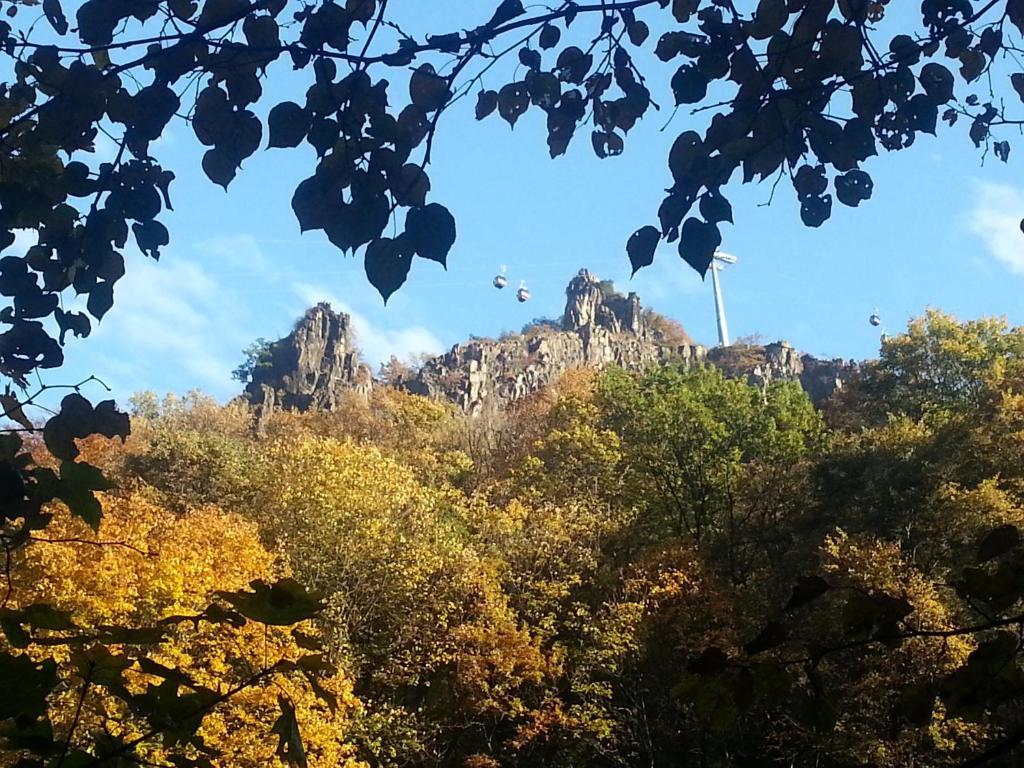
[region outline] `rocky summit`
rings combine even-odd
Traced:
[[[320,303],[306,311],[290,334],[271,344],[254,367],[243,396],[260,413],[275,410],[332,410],[346,391],[355,391],[369,394],[373,383],[371,370],[362,362],[355,343],[349,315],[334,312],[328,303]]]
[[[566,303],[561,322],[537,322],[517,334],[506,334],[498,339],[475,339],[457,345],[396,380],[393,385],[410,392],[451,402],[469,415],[498,410],[551,384],[569,369],[616,365],[633,371],[670,363],[686,366],[708,363],[722,369],[728,376],[743,377],[762,388],[777,380],[798,381],[816,403],[825,400],[857,372],[857,364],[840,360],[824,360],[800,354],[785,341],[764,345],[740,345],[710,349],[695,343],[678,323],[642,307],[636,293],[622,294],[584,268],[566,286]],[[368,367],[360,362],[348,315],[334,312],[326,303],[310,309],[289,335],[271,345],[265,358],[257,365],[243,397],[260,410],[280,408],[302,410],[335,408],[344,392],[369,393],[374,383]]]

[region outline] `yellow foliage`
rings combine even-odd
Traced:
[[[106,625],[148,627],[167,617],[198,614],[208,605],[215,591],[244,589],[254,579],[270,580],[279,574],[273,556],[260,545],[254,524],[208,506],[179,517],[153,503],[153,493],[136,492],[126,496],[102,495],[104,518],[97,534],[59,508],[51,525],[20,555],[13,570],[12,608],[45,602],[67,610],[83,632]],[[338,674],[324,681],[324,687],[336,695],[340,706],[334,713],[305,685],[275,674],[216,707],[204,721],[198,735],[222,755],[213,762],[220,767],[281,765],[275,754],[276,738],[269,732],[278,714],[278,695],[286,695],[295,705],[312,766],[354,765],[351,748],[344,741],[347,723],[358,705],[348,681]],[[239,628],[186,621],[174,624],[166,640],[147,655],[151,660],[181,671],[198,684],[223,692],[283,659],[295,660],[306,653],[296,643],[294,631],[311,627],[281,628],[248,623]],[[106,729],[130,739],[146,734],[146,724],[125,711],[121,702],[93,687],[89,693],[77,733]],[[70,651],[60,646],[34,652],[56,658],[69,685],[52,704],[52,718],[57,732],[68,729],[82,684],[74,680]],[[129,689],[138,694],[158,679],[131,668],[126,673]],[[165,752],[153,743],[143,753],[159,761]],[[112,651],[133,654],[137,649],[110,645]]]
[[[396,741],[411,717],[389,703],[384,691],[422,689],[423,701],[415,717],[431,717],[465,728],[484,717],[504,720],[522,717],[528,711],[530,690],[544,678],[548,665],[536,641],[509,606],[494,567],[467,544],[449,492],[422,487],[414,472],[369,446],[309,434],[286,437],[269,446],[276,475],[267,478],[258,500],[259,518],[266,536],[286,551],[301,580],[326,592],[332,644],[366,684],[382,694],[363,722],[367,729],[390,728]],[[420,743],[408,748],[425,749]]]
[[[883,724],[893,721],[900,691],[912,685],[932,683],[962,665],[975,646],[970,636],[914,637],[852,668],[844,662],[826,662],[824,669],[842,676],[843,688],[833,745],[857,763],[867,765],[918,766],[921,753],[955,752],[981,741],[988,729],[944,716],[941,706],[934,710],[929,728],[923,729],[907,728],[895,733]],[[909,618],[909,626],[914,630],[943,631],[954,628],[956,622],[934,583],[908,564],[896,544],[847,534],[839,530],[827,537],[820,550],[823,572],[834,588],[844,588],[868,595],[882,594],[907,601],[914,609]]]

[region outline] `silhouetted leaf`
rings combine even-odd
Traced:
[[[673,31],[664,34],[660,37],[655,49],[655,56],[665,63],[681,54],[691,58],[698,58],[708,47],[708,40],[703,36],[689,32]]]
[[[345,8],[347,12],[352,19],[366,24],[373,19],[377,9],[377,0],[346,0]]]
[[[834,183],[837,199],[846,205],[856,207],[862,201],[870,198],[873,190],[873,183],[870,177],[866,172],[858,170],[852,170],[835,178]]]
[[[945,67],[940,64],[932,62],[924,65],[919,75],[919,79],[926,93],[936,104],[943,104],[952,99],[954,82],[953,75]]]
[[[137,245],[142,252],[153,259],[159,259],[160,253],[160,248],[168,245],[170,241],[170,234],[164,225],[154,219],[147,221],[134,223],[132,229]]]
[[[411,249],[420,257],[436,261],[446,266],[446,259],[456,239],[456,221],[447,208],[437,203],[432,203],[421,208],[411,208],[407,215],[405,229]]]
[[[336,214],[337,209],[341,202],[341,190],[323,176],[316,175],[304,180],[296,187],[292,200],[292,206],[302,232],[323,228],[332,216]]]
[[[294,706],[283,696],[279,696],[278,701],[281,713],[270,732],[279,736],[279,741],[276,753],[286,763],[304,768],[307,766],[307,759],[297,720]]]
[[[744,647],[745,651],[750,655],[754,655],[776,647],[784,643],[788,636],[789,632],[788,627],[780,622],[776,621],[770,621],[754,639],[747,643]]]
[[[299,105],[292,102],[282,102],[274,107],[268,115],[269,147],[274,148],[293,148],[298,146],[305,138],[309,130],[311,122],[311,115]]]
[[[699,5],[699,0],[671,0],[672,4],[672,13],[677,22],[683,24],[687,22],[694,13],[696,13]]]
[[[395,201],[401,206],[423,206],[430,187],[429,177],[422,167],[414,163],[408,163],[399,170],[391,181],[390,187]]]
[[[964,568],[962,572],[962,580],[955,585],[960,592],[983,600],[990,606],[1000,610],[1014,604],[1021,596],[1023,587],[1017,574],[1004,564],[993,571],[980,567],[974,567]]]
[[[292,578],[284,578],[272,584],[259,580],[251,582],[252,592],[218,592],[217,596],[231,604],[237,611],[250,620],[269,625],[289,626],[314,617],[322,608],[319,594],[308,591]]]
[[[1008,0],[1006,8],[1006,14],[1009,19],[1018,29],[1024,35],[1024,0]]]
[[[987,62],[986,57],[979,50],[973,49],[969,49],[961,53],[959,57],[961,63],[960,72],[965,81],[970,82],[980,77],[985,70]]]
[[[632,275],[635,275],[638,270],[653,263],[655,251],[660,240],[660,233],[657,228],[649,225],[641,228],[632,234],[627,243],[627,254],[632,266]]]
[[[501,0],[497,8],[486,26],[493,28],[500,26],[525,13],[525,11],[522,0]]]
[[[705,676],[718,674],[726,668],[729,660],[728,654],[718,647],[710,647],[703,650],[701,654],[695,659],[689,663],[688,668],[691,672]]]
[[[1017,72],[1011,75],[1011,84],[1021,101],[1024,102],[1024,73]]]
[[[751,33],[754,38],[763,40],[771,37],[782,28],[789,17],[789,13],[785,0],[760,0],[755,11],[753,23],[751,27]]]
[[[818,227],[830,217],[832,205],[832,196],[828,194],[808,197],[801,202],[800,216],[803,222],[806,226],[813,227]]]
[[[194,16],[198,9],[198,3],[194,0],[169,0],[168,6],[172,14],[177,18],[181,20],[189,20]]]
[[[627,34],[632,44],[639,47],[646,41],[650,33],[648,25],[642,21],[635,21],[627,26]]]
[[[132,121],[129,126],[129,133],[147,141],[154,141],[162,135],[168,123],[180,106],[179,96],[164,83],[154,83],[139,90],[133,99]]]
[[[165,641],[168,630],[166,627],[128,627],[112,625],[100,625],[98,639],[105,643],[121,645],[154,645]]]
[[[790,598],[786,605],[786,610],[792,610],[808,603],[827,593],[832,588],[825,580],[815,575],[808,575],[800,578],[795,585]]]
[[[703,143],[699,135],[693,131],[686,131],[678,136],[670,150],[669,159],[669,168],[675,181],[685,183],[693,176],[696,169],[706,156]]]
[[[94,530],[98,530],[103,510],[94,492],[108,490],[113,487],[98,468],[84,462],[65,461],[61,464],[60,481],[57,496],[67,505],[70,512],[83,520]]]
[[[122,675],[134,662],[125,655],[112,653],[105,645],[95,645],[85,649],[76,650],[71,657],[71,662],[77,669],[79,675],[84,679],[88,679],[90,683],[106,687],[115,687],[123,684]]]
[[[705,222],[691,216],[684,221],[680,235],[679,248],[680,256],[695,270],[704,278],[710,266],[715,252],[721,244],[721,235],[716,225]]]
[[[34,429],[34,425],[24,411],[21,404],[18,399],[9,388],[4,393],[0,393],[0,409],[2,407],[3,417],[12,420],[28,430]]]
[[[671,85],[677,104],[692,104],[700,102],[707,95],[708,80],[699,68],[693,64],[685,64],[680,67],[672,78]]]
[[[43,0],[42,7],[44,13],[49,23],[58,34],[63,35],[67,33],[68,27],[68,23],[62,9],[60,0]]]
[[[797,171],[794,178],[793,185],[800,200],[819,196],[827,190],[827,181],[824,166],[820,165],[816,166],[802,165]]]
[[[538,40],[538,44],[541,49],[547,50],[556,46],[560,40],[561,34],[558,28],[550,24],[545,24],[542,28]]]
[[[209,179],[226,190],[237,174],[239,163],[237,158],[233,153],[222,147],[214,147],[205,153],[202,160],[202,168]]]
[[[712,224],[716,224],[725,221],[732,223],[733,219],[732,208],[728,200],[717,190],[710,190],[701,196],[699,206],[700,213],[705,220]]]
[[[129,433],[129,421],[127,415],[116,411],[113,401],[103,401],[94,408],[85,398],[76,393],[68,394],[62,401],[60,412],[51,418],[44,427],[43,437],[47,448],[58,459],[70,461],[77,457],[79,452],[74,442],[74,438],[82,438],[94,434],[99,434],[109,437],[117,436],[126,439]]]
[[[113,284],[108,281],[100,283],[96,283],[89,292],[89,297],[86,305],[90,314],[98,320],[102,318],[113,306]]]
[[[622,137],[613,132],[595,131],[592,134],[592,143],[596,155],[601,159],[621,154],[624,148],[624,143]]]
[[[539,70],[541,65],[541,56],[539,52],[528,47],[523,47],[519,52],[518,57],[521,64],[531,70]]]
[[[417,68],[410,79],[409,89],[412,103],[425,112],[435,111],[445,105],[451,97],[447,82],[444,78],[437,74],[431,64],[427,63]]]
[[[926,682],[906,686],[900,691],[897,702],[897,707],[900,715],[913,726],[922,727],[926,726],[931,722],[936,696],[935,687]]]
[[[515,82],[504,85],[498,93],[498,108],[500,116],[513,127],[520,116],[526,112],[529,106],[529,95],[525,82]]]
[[[4,695],[0,697],[0,720],[22,716],[36,716],[46,713],[47,698],[59,682],[56,665],[52,658],[38,663],[27,656],[0,652],[0,690],[4,690]]]
[[[995,528],[987,533],[978,545],[977,556],[977,562],[985,562],[1000,556],[1016,547],[1021,541],[1019,529],[1010,523]]]
[[[556,64],[556,75],[563,81],[578,84],[583,83],[593,63],[593,56],[574,46],[568,46],[559,54]]]
[[[404,284],[411,266],[412,254],[404,249],[399,241],[389,238],[381,238],[372,242],[367,246],[364,258],[364,267],[368,279],[381,295],[385,304],[393,293]]]
[[[1002,703],[1019,698],[1024,692],[1024,680],[1020,669],[1014,660],[1018,652],[1018,639],[1014,633],[1000,632],[983,640],[968,657],[967,663],[952,672],[939,686],[939,694],[949,716],[975,719],[982,716],[989,708],[994,709]]]
[[[490,115],[497,108],[499,99],[498,92],[491,90],[484,90],[479,93],[475,110],[475,116],[477,120],[481,120]]]
[[[249,5],[245,0],[207,0],[203,5],[203,10],[198,20],[199,26],[211,28],[225,23],[233,19],[240,18]]]

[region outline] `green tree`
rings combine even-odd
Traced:
[[[619,465],[621,461],[620,437],[600,423],[601,414],[591,394],[586,399],[572,394],[559,399],[545,416],[541,427],[542,433],[530,446],[529,454],[512,473],[511,489],[520,496],[537,498],[551,502],[606,503],[616,499],[621,492]]]
[[[847,395],[849,416],[860,414],[870,423],[881,423],[890,415],[904,415],[914,420],[925,418],[933,420],[964,413],[980,406],[984,398],[999,390],[1005,380],[1019,379],[1024,369],[1024,328],[1011,327],[1005,318],[988,318],[964,322],[938,310],[928,309],[924,316],[911,320],[906,331],[883,342],[880,359],[869,364],[862,378],[856,382]]]
[[[271,342],[261,337],[256,340],[242,351],[245,359],[232,373],[232,378],[244,384],[248,383],[252,380],[254,372],[258,367],[268,365],[271,360]]]
[[[752,557],[772,557],[772,534],[790,511],[787,470],[809,454],[821,436],[822,422],[804,393],[795,384],[771,384],[765,392],[742,381],[724,378],[718,370],[705,367],[688,372],[666,367],[641,376],[614,369],[602,378],[598,391],[606,425],[621,436],[624,467],[633,485],[634,495],[646,511],[641,522],[656,541],[667,536],[686,537],[699,545],[721,550],[725,566],[735,580],[747,574]]]

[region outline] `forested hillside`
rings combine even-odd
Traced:
[[[45,765],[115,765],[75,754],[76,744],[133,743],[139,751],[123,765],[176,765],[185,757],[214,766],[466,766],[889,766],[1016,765],[1023,732],[1024,527],[1024,331],[993,319],[964,323],[934,311],[884,343],[880,359],[818,409],[796,383],[774,382],[764,390],[710,368],[571,371],[551,386],[496,415],[469,417],[451,406],[387,387],[352,393],[331,412],[272,413],[257,433],[245,405],[220,406],[198,393],[180,400],[139,394],[127,443],[91,436],[79,448],[116,486],[98,495],[104,513],[97,532],[55,501],[50,525],[11,559],[0,650],[13,651],[27,627],[61,682],[40,704],[51,732],[36,736],[0,698],[4,766],[37,766],[38,743],[66,743]],[[305,622],[179,621],[251,581],[290,578],[323,594],[324,610]],[[107,636],[103,658],[44,644],[47,635],[165,621],[170,628],[143,659],[131,650],[138,636]],[[188,709],[159,710],[154,702],[172,686],[211,692],[205,718]],[[181,740],[147,731],[155,710],[180,729]]]

